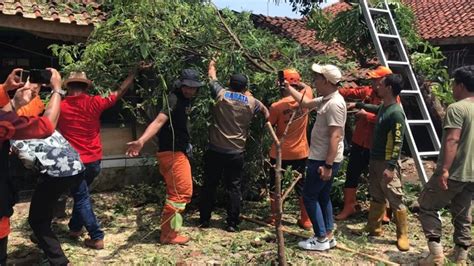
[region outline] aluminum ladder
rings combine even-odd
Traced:
[[[416,104],[419,109],[419,116],[407,118],[405,122],[406,128],[406,137],[418,172],[419,178],[423,185],[429,180],[422,162],[423,158],[437,158],[440,150],[441,144],[432,121],[422,94],[419,87],[408,57],[397,28],[388,4],[386,0],[381,1],[382,8],[376,8],[369,6],[368,0],[360,0],[360,4],[376,50],[378,58],[381,64],[392,69],[393,73],[398,73],[404,75],[404,80],[408,79],[408,85],[406,81],[404,87],[400,94],[402,102],[406,99],[416,100]],[[396,59],[392,59],[388,49],[384,51],[383,43],[390,42],[395,45],[397,50]],[[377,26],[374,22],[380,21],[382,19],[388,23],[388,33],[378,33]],[[427,150],[425,146],[421,151],[416,140],[425,139],[427,134],[431,140],[431,146]],[[420,129],[426,128],[427,131],[420,131]],[[416,137],[414,133],[420,134]]]

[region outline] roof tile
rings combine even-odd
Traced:
[[[52,21],[69,24],[76,24],[80,26],[85,26],[95,24],[104,21],[106,18],[106,14],[102,12],[101,5],[94,0],[52,0],[40,2],[33,0],[0,0],[0,15],[14,15],[21,16],[28,19],[40,19],[46,21]],[[89,5],[94,10],[89,13],[88,10]],[[73,8],[79,6],[79,11]]]

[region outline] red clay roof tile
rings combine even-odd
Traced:
[[[0,0],[0,15],[17,15],[29,19],[41,19],[47,21],[56,21],[62,23],[80,25],[78,26],[95,24],[103,21],[106,19],[106,15],[101,11],[101,5],[93,0],[50,0],[45,3],[33,0]],[[72,2],[76,7],[79,3],[80,10],[73,9]],[[89,13],[86,7],[92,7],[93,11]]]

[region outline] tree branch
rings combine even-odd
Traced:
[[[259,64],[246,50],[236,35],[234,34],[226,23],[217,7],[212,3],[211,4],[214,8],[220,20],[227,32],[231,37],[237,45],[243,52],[245,57],[256,67],[260,70],[267,73],[273,73],[277,70],[276,69],[270,70]]]

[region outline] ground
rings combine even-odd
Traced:
[[[98,251],[85,248],[82,242],[67,238],[67,218],[55,220],[53,227],[59,237],[66,254],[73,264],[84,265],[121,264],[178,264],[182,265],[199,264],[273,264],[276,259],[276,246],[273,228],[260,225],[244,220],[240,226],[241,231],[237,233],[229,233],[224,230],[225,212],[219,208],[211,223],[211,229],[197,229],[198,213],[193,204],[185,214],[185,227],[181,230],[193,240],[188,245],[180,246],[160,245],[158,241],[159,237],[159,214],[161,210],[161,199],[141,197],[151,191],[152,187],[136,187],[121,192],[99,193],[92,195],[96,212],[106,234],[106,249]],[[385,226],[385,237],[369,238],[365,235],[356,235],[352,231],[362,228],[366,221],[367,204],[363,203],[363,212],[347,222],[337,222],[336,238],[340,245],[355,251],[350,252],[336,248],[328,252],[309,252],[298,249],[297,244],[303,238],[285,234],[286,255],[289,263],[296,265],[316,264],[325,265],[331,264],[336,265],[350,264],[371,265],[383,265],[356,253],[359,252],[371,255],[381,259],[401,264],[413,264],[426,253],[426,243],[415,213],[409,215],[409,234],[411,250],[403,253],[398,251],[395,245],[395,225],[391,223]],[[9,255],[10,263],[29,265],[45,263],[41,251],[29,240],[30,230],[26,220],[29,203],[21,203],[16,205],[12,223],[12,232],[10,236]],[[286,229],[310,236],[310,232],[300,229],[295,225],[298,212],[295,198],[290,198],[285,206],[284,225]],[[252,202],[245,201],[243,214],[262,220],[268,213],[268,201]],[[442,215],[443,223],[445,251],[449,253],[452,249],[452,227],[449,214],[443,211]],[[71,203],[69,199],[67,210],[69,215]]]

